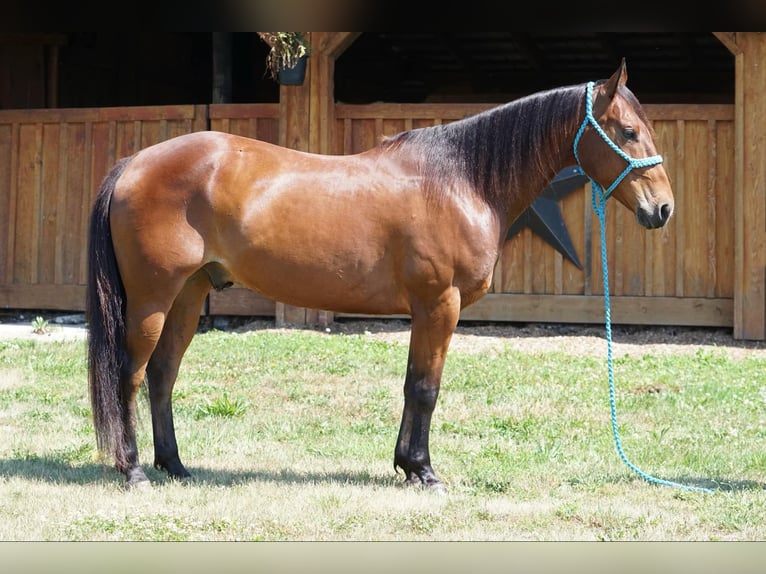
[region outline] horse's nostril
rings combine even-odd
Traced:
[[[666,222],[670,217],[672,213],[672,206],[666,203],[660,206],[660,214],[662,222]]]

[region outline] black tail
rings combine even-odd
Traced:
[[[118,468],[125,468],[126,462],[123,441],[124,428],[120,376],[125,358],[125,293],[115,257],[110,226],[110,205],[116,183],[131,158],[124,158],[113,167],[104,179],[97,196],[91,214],[88,243],[88,279],[86,299],[86,313],[88,324],[88,351],[89,389],[98,449],[103,453],[113,455]]]

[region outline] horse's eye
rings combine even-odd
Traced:
[[[637,140],[637,135],[635,131],[632,127],[627,127],[629,128],[624,128],[622,133],[626,140],[635,141]]]

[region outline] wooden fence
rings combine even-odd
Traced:
[[[161,140],[192,131],[214,129],[279,143],[279,104],[222,104],[201,106],[0,111],[0,221],[7,223],[0,232],[0,307],[80,310],[84,307],[85,253],[88,214],[97,186],[114,160]],[[609,202],[607,212],[608,247],[613,321],[620,323],[732,326],[734,287],[734,105],[646,105],[676,196],[676,213],[667,228],[649,232],[635,223],[633,215],[615,202]],[[566,196],[561,202],[562,214],[583,267],[579,269],[527,228],[507,242],[499,260],[490,294],[462,312],[464,320],[599,322],[603,321],[603,291],[599,229],[590,204],[589,188]],[[353,153],[370,148],[381,136],[407,129],[453,121],[490,107],[478,104],[381,104],[358,106],[335,105],[331,153]],[[239,287],[221,293],[211,292],[206,312],[216,314],[274,315],[274,302]]]
[[[89,212],[100,182],[116,159],[132,154],[144,147],[183,133],[206,129],[205,106],[164,106],[139,108],[56,109],[0,111],[0,220],[3,226],[0,232],[0,307],[79,310],[84,309],[86,274],[86,243]]]

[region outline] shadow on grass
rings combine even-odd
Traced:
[[[397,487],[402,484],[403,476],[392,471],[390,476],[373,475],[366,471],[351,472],[317,472],[286,469],[271,471],[239,471],[212,469],[204,467],[187,467],[193,478],[182,481],[191,485],[233,486],[255,482],[265,482],[306,485],[311,484],[342,484],[379,487]],[[122,484],[125,478],[112,467],[93,463],[75,464],[51,457],[31,457],[0,460],[0,478],[17,477],[32,481],[66,484],[88,484],[98,482],[112,482]],[[670,480],[681,485],[723,492],[766,490],[766,483],[748,480],[734,480],[723,478],[708,478],[678,477]],[[599,482],[631,484],[644,480],[640,476],[630,477],[614,475],[605,477],[598,481],[570,481],[570,485],[594,487]],[[148,465],[144,465],[144,469],[152,484],[160,484],[170,481],[165,472],[159,471]],[[674,488],[673,486],[658,484],[658,487]]]
[[[352,472],[304,472],[287,469],[272,471],[239,471],[212,469],[201,467],[187,467],[193,478],[183,481],[192,484],[208,484],[218,486],[230,486],[255,482],[270,482],[288,484],[343,484],[388,487],[395,486],[404,478],[392,472],[391,477],[375,476],[366,471]],[[111,467],[94,463],[74,464],[50,457],[31,457],[0,460],[0,478],[17,477],[32,481],[67,484],[86,484],[104,481],[122,483],[124,476]],[[164,471],[159,471],[148,465],[142,465],[152,484],[159,484],[171,480]]]
[[[766,490],[766,483],[749,480],[734,480],[723,478],[696,478],[680,477],[671,480],[679,485],[712,490],[712,491],[731,492],[738,491],[761,490]]]
[[[716,492],[727,492],[761,490],[766,490],[766,483],[757,481],[747,480],[735,480],[724,478],[677,477],[673,478],[657,477],[662,480],[677,484],[681,487],[689,487],[692,489],[707,489]],[[611,475],[604,478],[603,482],[608,482],[614,484],[621,484],[619,483],[632,484],[642,482],[654,485],[660,488],[678,489],[680,491],[687,490],[670,484],[653,483],[638,476]],[[568,481],[572,486],[583,485],[593,486],[597,481],[590,480],[586,482],[577,480]]]

